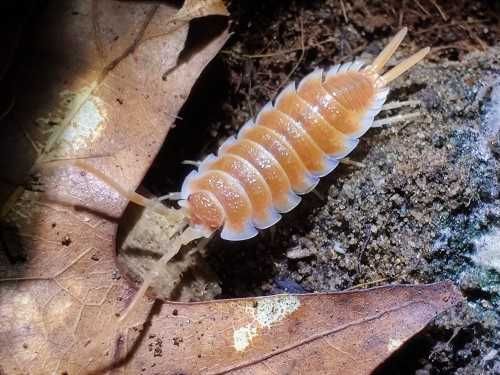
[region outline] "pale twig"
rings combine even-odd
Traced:
[[[340,1],[340,2],[343,15],[344,19],[346,23],[349,23],[349,21],[346,10],[345,5],[343,0]]]
[[[379,283],[384,282],[389,278],[385,277],[377,280],[375,280],[368,282],[357,284],[351,287],[346,289],[347,290],[357,289],[360,288],[371,285]]]
[[[438,11],[440,14],[443,20],[446,22],[448,19],[446,15],[442,9],[435,1],[436,0],[429,0]]]
[[[425,15],[430,16],[431,16],[431,13],[421,4],[419,0],[414,0],[415,4],[420,8]]]

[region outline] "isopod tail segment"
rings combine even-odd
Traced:
[[[376,81],[375,85],[378,87],[385,87],[392,81],[400,76],[423,59],[430,51],[430,47],[424,48],[401,62],[388,71],[381,75],[382,70],[398,48],[407,33],[407,28],[405,27],[397,33],[389,43],[374,60],[373,62],[365,67],[364,71],[371,73],[376,75]]]

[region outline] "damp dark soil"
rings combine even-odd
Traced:
[[[157,195],[178,190],[190,167],[181,164],[181,160],[199,160],[213,151],[250,118],[289,81],[298,79],[316,67],[325,67],[360,55],[369,61],[402,25],[409,27],[409,35],[395,58],[399,59],[429,44],[434,49],[428,59],[394,84],[389,100],[421,100],[419,119],[368,131],[350,158],[352,163],[341,165],[318,186],[317,193],[305,196],[301,204],[272,228],[245,242],[211,241],[204,258],[218,277],[219,298],[270,294],[279,292],[336,291],[394,283],[429,283],[446,279],[454,280],[467,298],[467,302],[437,319],[426,331],[402,350],[380,373],[401,374],[500,374],[499,302],[500,212],[498,179],[500,154],[496,105],[500,104],[500,80],[499,7],[496,1],[374,1],[248,1],[231,2],[233,36],[227,46],[201,77],[144,183],[148,190]]]

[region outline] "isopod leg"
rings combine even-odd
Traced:
[[[386,125],[392,124],[409,120],[413,119],[422,115],[422,113],[420,112],[411,112],[413,113],[405,114],[401,114],[380,119],[373,122],[372,127],[380,127]]]
[[[130,312],[134,310],[136,306],[142,299],[154,280],[159,276],[161,271],[172,258],[178,253],[182,246],[187,244],[196,239],[198,239],[206,236],[206,233],[200,231],[195,228],[188,227],[183,231],[181,233],[182,227],[177,231],[178,235],[169,241],[166,246],[167,250],[145,277],[141,286],[134,296],[131,302],[120,315],[118,319],[119,324],[123,324]]]
[[[173,192],[156,198],[157,201],[174,200],[181,200],[182,198],[182,193],[180,192]]]
[[[421,104],[421,102],[417,100],[410,100],[406,101],[394,101],[383,105],[381,109],[381,111],[387,110],[391,110],[401,108],[407,106],[411,107],[415,107]]]
[[[199,167],[200,166],[202,162],[201,161],[189,160],[184,160],[180,163],[186,165],[191,165],[197,167]]]

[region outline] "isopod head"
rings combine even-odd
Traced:
[[[199,225],[212,231],[221,227],[224,223],[224,211],[222,207],[215,197],[209,191],[201,191],[190,194],[184,205],[191,222],[194,225]]]

